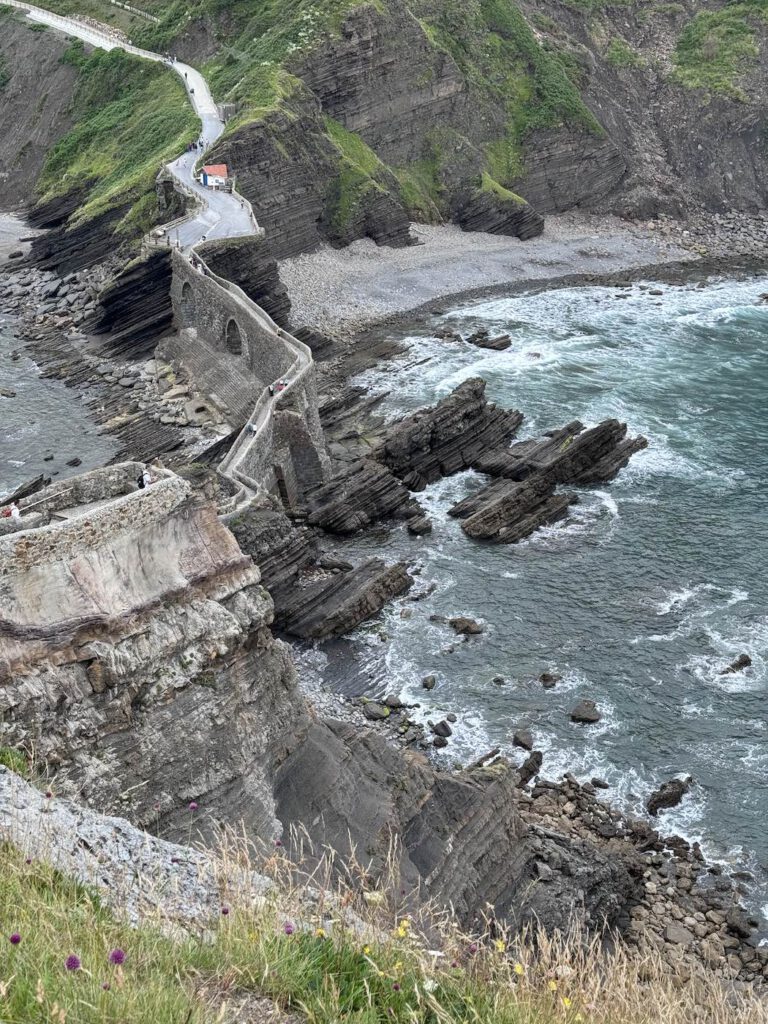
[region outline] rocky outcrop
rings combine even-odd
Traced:
[[[454,505],[448,514],[462,520],[462,528],[469,537],[503,543],[516,543],[542,526],[551,524],[564,517],[569,507],[578,500],[575,494],[557,492],[558,485],[564,484],[584,486],[612,479],[636,451],[647,447],[647,440],[641,436],[628,438],[626,425],[614,420],[608,420],[588,430],[577,420],[538,439],[520,442],[509,448],[480,454],[473,463],[478,470],[500,478]]]
[[[593,484],[610,480],[628,463],[632,455],[648,446],[647,439],[641,436],[633,438],[627,437],[627,426],[611,418],[588,430],[578,421],[573,421],[561,429],[548,432],[541,438],[519,442],[508,449],[488,452],[475,460],[475,468],[490,475],[521,481],[536,473],[547,473],[556,483],[576,485]]]
[[[409,518],[423,513],[419,505],[414,502],[405,486],[384,466],[370,459],[361,459],[335,477],[328,483],[317,488],[308,495],[308,508],[307,523],[332,533],[343,534],[353,533],[385,517]]]
[[[522,422],[523,415],[515,410],[504,410],[486,401],[485,394],[485,381],[480,378],[472,378],[459,385],[451,394],[431,408],[421,410],[387,428],[382,440],[374,447],[373,456],[389,468],[412,490],[420,490],[441,477],[469,468],[488,450],[507,444]]]
[[[350,632],[362,622],[376,614],[393,598],[404,593],[412,586],[413,580],[402,562],[387,566],[381,559],[371,558],[355,568],[317,573],[311,578],[289,585],[279,585],[273,589],[277,611],[276,624],[288,634],[305,639],[321,640],[344,635]]]
[[[656,816],[660,810],[672,808],[680,804],[683,798],[690,789],[693,783],[693,777],[682,779],[676,778],[663,783],[657,790],[652,793],[646,803],[646,809],[650,815]]]
[[[594,926],[614,920],[636,885],[621,859],[608,859],[587,842],[575,844],[560,836],[534,836],[523,824],[516,798],[516,774],[502,758],[493,767],[455,775],[434,771],[422,755],[400,753],[373,732],[361,731],[350,724],[330,720],[312,725],[303,742],[279,769],[276,779],[277,812],[285,823],[313,820],[316,843],[330,843],[344,855],[355,849],[374,877],[385,870],[391,842],[399,837],[402,847],[399,867],[402,888],[409,892],[416,887],[439,903],[452,903],[461,921],[471,925],[482,904],[490,904],[499,917],[517,924],[537,918],[553,927],[571,920],[574,912]],[[554,864],[559,854],[559,864],[550,882],[541,883],[536,863],[549,857]],[[568,878],[575,878],[584,901],[575,906]]]
[[[456,200],[454,219],[464,231],[480,231],[496,234],[509,235],[525,240],[540,236],[544,229],[544,218],[527,202],[511,195],[506,197],[489,190],[483,191],[476,189],[460,197]]]
[[[121,240],[114,235],[118,224],[131,208],[127,206],[105,212],[75,226],[67,227],[66,219],[80,203],[83,193],[79,189],[77,193],[32,210],[28,218],[34,226],[45,226],[50,230],[34,238],[26,262],[33,264],[40,269],[53,271],[60,276],[90,267],[113,256],[120,247]]]
[[[173,314],[170,298],[171,266],[169,249],[158,249],[130,263],[99,294],[96,313],[83,323],[83,330],[94,335],[106,335],[106,350],[115,356],[134,359],[150,356],[157,344],[158,339],[172,328]]]
[[[286,287],[281,282],[276,261],[272,254],[269,239],[266,235],[211,241],[196,248],[211,270],[221,277],[237,285],[280,326],[286,327],[291,308],[291,304]]]
[[[495,481],[477,493],[462,500],[448,510],[448,515],[462,520],[462,529],[470,538],[488,540],[500,543],[516,543],[543,526],[551,524],[563,518],[567,514],[568,508],[578,499],[572,494],[555,494],[556,483],[551,477],[543,474],[537,474],[524,483],[515,483],[504,480]]]
[[[286,648],[271,637],[272,601],[260,583],[259,572],[218,519],[214,507],[192,498],[188,484],[170,474],[141,492],[133,484],[140,467],[130,463],[78,477],[74,499],[71,480],[42,492],[47,506],[61,501],[90,503],[111,494],[111,503],[44,529],[0,538],[0,744],[30,750],[49,768],[59,792],[76,792],[92,807],[129,814],[132,820],[171,837],[188,834],[190,800],[200,805],[194,828],[209,836],[218,821],[243,819],[251,833],[269,838],[278,830],[269,773],[307,711],[297,696],[295,674]]]
[[[350,563],[320,555],[318,541],[310,529],[293,525],[282,510],[274,506],[252,507],[232,518],[229,524],[243,551],[251,555],[261,569],[262,581],[274,600],[276,625],[290,635],[317,640],[344,635],[381,610],[386,603],[409,589],[413,581],[403,564],[385,565],[380,559],[371,559],[356,567]]]

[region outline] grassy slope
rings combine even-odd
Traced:
[[[50,152],[38,183],[38,195],[44,201],[66,193],[84,182],[93,181],[85,201],[73,219],[79,223],[114,207],[131,206],[121,224],[121,230],[128,235],[139,234],[154,222],[154,181],[163,162],[179,154],[199,131],[199,122],[188,103],[182,86],[175,75],[163,67],[127,55],[118,50],[108,52],[97,50],[86,56],[82,44],[75,41],[63,58],[76,66],[79,74],[73,106],[75,126]]]
[[[683,86],[703,89],[739,100],[747,99],[738,83],[740,75],[756,62],[759,52],[756,30],[760,23],[768,22],[768,0],[740,0],[728,3],[720,10],[699,12],[687,25],[678,42],[675,55],[675,79]]]

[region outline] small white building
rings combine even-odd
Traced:
[[[203,186],[217,190],[225,188],[228,182],[228,169],[226,164],[218,164],[214,165],[207,165],[202,168],[199,179]]]

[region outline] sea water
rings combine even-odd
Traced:
[[[42,473],[60,479],[105,464],[116,449],[114,439],[101,434],[87,407],[74,389],[68,388],[60,381],[42,378],[38,366],[26,352],[14,332],[14,320],[0,314],[0,388],[16,394],[12,397],[0,397],[0,496]],[[82,461],[78,467],[67,467],[66,462],[77,457]],[[19,352],[18,358],[13,358],[13,352]]]
[[[760,304],[768,279],[668,286],[661,284],[553,290],[461,306],[406,333],[406,358],[368,372],[359,382],[389,393],[382,410],[396,416],[437,401],[468,376],[483,376],[490,400],[525,412],[521,439],[580,418],[588,426],[614,416],[650,441],[615,481],[578,492],[580,500],[565,520],[512,547],[468,540],[446,509],[486,481],[472,471],[439,482],[418,496],[435,524],[431,536],[411,539],[404,529],[357,538],[343,546],[348,553],[410,559],[422,567],[415,589],[437,584],[431,596],[412,605],[412,617],[400,618],[402,603],[390,606],[382,623],[365,626],[351,639],[313,655],[314,666],[346,692],[393,693],[420,704],[422,720],[457,713],[454,735],[441,757],[446,765],[468,760],[496,745],[511,752],[513,731],[528,725],[544,755],[544,774],[555,779],[568,770],[584,780],[596,775],[610,782],[609,799],[638,813],[653,788],[673,775],[690,774],[697,780],[690,796],[660,819],[664,830],[699,840],[709,856],[756,873],[751,905],[758,908],[768,902],[768,728],[766,698],[768,687],[768,307]],[[479,327],[511,334],[512,347],[501,353],[433,337],[438,323],[468,333]],[[461,642],[431,615],[469,615],[485,624],[484,635]],[[587,727],[570,722],[568,711],[581,697],[596,700],[603,720]],[[722,675],[722,669],[744,652],[753,660],[749,671]],[[545,670],[563,675],[555,690],[544,690],[536,678]],[[419,681],[435,673],[439,685],[428,693]]]

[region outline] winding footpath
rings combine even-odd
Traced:
[[[168,242],[188,258],[194,267],[236,298],[246,314],[256,319],[262,328],[274,334],[276,342],[286,347],[291,358],[290,369],[286,375],[287,385],[279,392],[274,384],[263,389],[245,426],[218,468],[220,473],[232,482],[234,494],[224,507],[229,515],[264,490],[264,483],[249,476],[243,470],[254,448],[265,443],[268,432],[271,438],[273,413],[311,369],[313,364],[311,350],[281,328],[237,286],[215,275],[195,248],[202,241],[262,234],[249,203],[235,192],[214,191],[203,187],[195,177],[195,168],[200,156],[199,149],[184,153],[166,166],[181,190],[195,200],[197,210],[166,227]],[[75,37],[92,46],[107,50],[120,49],[135,56],[157,63],[163,63],[177,73],[184,84],[189,101],[200,119],[204,153],[223,134],[224,125],[204,76],[189,65],[134,46],[108,27],[59,15],[19,0],[0,0],[1,4],[18,9],[29,19]]]

